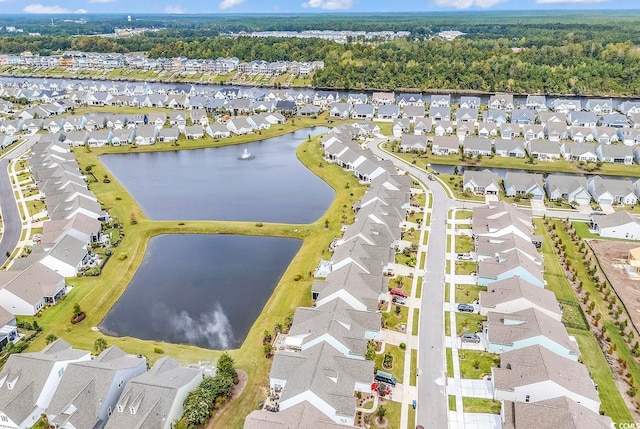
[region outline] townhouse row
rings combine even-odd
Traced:
[[[292,428],[327,428],[353,426],[356,420],[356,404],[358,393],[371,394],[374,377],[374,362],[365,359],[368,343],[379,339],[381,332],[380,308],[390,300],[387,275],[393,274],[396,250],[400,243],[402,226],[410,207],[411,177],[398,174],[390,162],[380,161],[367,149],[362,149],[356,141],[357,132],[351,124],[332,129],[321,141],[325,149],[341,144],[351,155],[352,162],[342,167],[359,176],[366,174],[363,169],[376,171],[369,174],[370,185],[363,198],[353,207],[356,212],[355,221],[344,230],[344,235],[335,241],[328,271],[324,279],[314,281],[311,292],[315,305],[310,308],[298,308],[295,312],[293,323],[282,348],[275,354],[269,378],[271,393],[278,398],[277,412],[254,411],[245,420],[244,429],[260,428],[281,425]],[[326,156],[327,161],[335,161]]]
[[[203,378],[202,369],[180,367],[177,361],[169,357],[160,358],[148,371],[146,359],[141,356],[129,355],[117,347],[109,347],[93,358],[89,351],[74,349],[62,339],[58,339],[39,352],[14,354],[10,356],[0,373],[0,427],[7,429],[24,429],[32,427],[44,413],[52,426],[61,429],[84,429],[149,428],[170,429],[182,415],[183,403],[189,392],[198,387]]]
[[[561,321],[562,310],[553,293],[544,288],[542,257],[538,251],[542,241],[534,232],[531,217],[518,209],[501,201],[473,209],[472,230],[477,260],[477,284],[488,288],[479,295],[480,314],[487,316],[482,332],[484,344],[488,352],[500,354],[500,366],[492,369],[491,379],[494,399],[502,402],[501,416],[504,428],[554,427],[554,422],[597,428],[613,427],[611,419],[600,414],[600,400],[597,389],[586,367],[578,362],[579,351],[575,338],[569,336]]]

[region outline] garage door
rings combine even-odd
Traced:
[[[576,203],[580,204],[584,204],[586,205],[590,204],[590,199],[584,198],[576,198]]]
[[[611,205],[613,204],[613,200],[611,199],[600,199],[599,202],[600,205]]]

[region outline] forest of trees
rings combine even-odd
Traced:
[[[186,17],[173,21],[171,28],[131,38],[75,37],[64,35],[28,37],[18,35],[0,36],[0,53],[17,53],[27,50],[43,55],[70,50],[101,52],[145,52],[152,57],[216,58],[220,56],[236,56],[242,61],[261,60],[325,61],[325,69],[316,73],[313,79],[313,86],[353,89],[385,89],[454,90],[467,91],[595,95],[637,95],[640,91],[640,82],[636,78],[640,70],[640,14],[634,12],[624,15],[617,13],[568,13],[559,17],[550,13],[517,12],[501,14],[495,13],[415,15],[399,14],[390,16],[341,14],[329,15],[269,16],[247,15]],[[260,39],[246,37],[210,36],[225,31],[249,30],[347,28],[358,30],[411,30],[409,39],[386,42],[356,42],[344,44],[318,39],[272,38]],[[433,33],[444,29],[457,29],[469,34],[450,43],[433,37]],[[161,18],[148,18],[150,22],[161,23]]]

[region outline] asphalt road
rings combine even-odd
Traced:
[[[417,380],[418,394],[416,424],[420,424],[427,428],[448,428],[448,397],[446,391],[444,330],[444,284],[446,240],[447,235],[446,222],[448,212],[453,208],[463,206],[460,202],[449,199],[439,182],[429,180],[427,174],[380,150],[377,146],[383,139],[370,143],[369,147],[375,155],[383,159],[391,160],[395,166],[410,173],[425,183],[429,188],[433,197],[433,202],[425,272],[423,279],[420,313],[418,366],[420,375]]]
[[[4,230],[0,242],[0,266],[4,264],[8,259],[7,252],[11,253],[16,247],[19,241],[22,229],[22,223],[14,194],[12,188],[8,168],[10,160],[20,156],[38,140],[39,136],[29,138],[26,143],[21,144],[3,158],[0,162],[0,209],[2,216]]]

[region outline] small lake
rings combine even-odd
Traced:
[[[117,336],[129,336],[142,339],[191,344],[212,349],[230,349],[239,347],[269,298],[282,275],[302,244],[300,240],[284,238],[231,235],[208,235],[189,234],[185,235],[164,235],[155,237],[150,240],[143,262],[125,291],[100,324],[102,332]]]
[[[296,157],[296,148],[310,135],[318,135],[329,130],[325,127],[313,127],[299,130],[282,136],[251,143],[214,148],[162,152],[132,153],[103,155],[100,159],[111,172],[126,188],[151,220],[217,220],[295,223],[311,223],[320,218],[328,208],[335,196],[333,189],[303,165]],[[256,158],[242,161],[237,159],[246,149]]]

